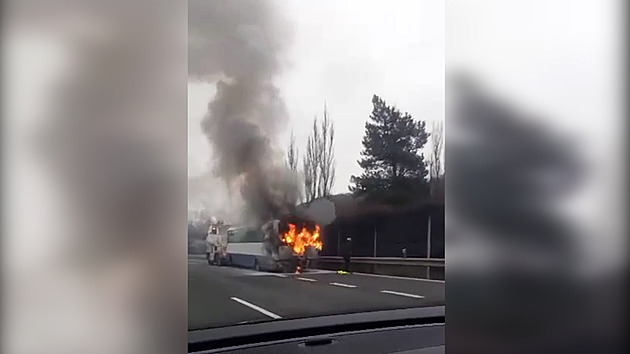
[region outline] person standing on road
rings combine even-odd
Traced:
[[[342,254],[344,261],[344,269],[342,269],[346,272],[350,272],[351,259],[352,251],[351,243],[351,239],[352,238],[348,237],[342,248]]]

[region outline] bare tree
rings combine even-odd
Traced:
[[[303,161],[303,166],[304,176],[303,183],[304,181],[304,186],[305,202],[309,202],[314,199],[312,191],[313,191],[313,179],[308,158],[309,154],[308,153],[308,142],[307,144],[307,157]]]
[[[444,135],[443,122],[434,122],[432,127],[431,138],[430,166],[429,170],[429,174],[432,198],[441,198],[443,195],[443,167],[442,158],[444,142]]]
[[[316,117],[315,119],[314,117],[312,130],[307,140],[306,153],[304,160],[304,182],[306,201],[310,202],[318,197],[319,183],[320,179],[319,175],[320,143],[320,135]]]
[[[297,167],[299,163],[299,152],[296,146],[294,133],[292,130],[291,134],[290,141],[287,153],[287,165],[288,169],[292,171],[297,173]]]
[[[294,194],[295,202],[302,201],[302,195],[299,184],[298,180],[299,170],[298,172],[299,158],[299,151],[296,145],[294,132],[292,130],[291,134],[289,146],[287,151],[287,155],[286,164],[290,174]]]
[[[321,138],[318,143],[319,161],[319,172],[318,197],[324,197],[330,195],[335,179],[336,165],[333,146],[334,142],[334,125],[328,114],[326,103],[324,105],[324,109],[323,118],[321,124]]]
[[[326,105],[324,105],[324,111],[323,118],[321,122],[315,116],[311,132],[307,140],[306,153],[303,163],[304,169],[304,190],[307,202],[322,197],[329,196],[334,185],[336,168],[334,152],[334,125],[328,113]]]

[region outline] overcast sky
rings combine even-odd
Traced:
[[[280,5],[293,26],[293,41],[286,57],[288,64],[284,72],[276,81],[286,102],[291,123],[281,135],[281,143],[287,146],[291,130],[295,131],[299,149],[303,151],[314,115],[321,117],[325,100],[336,127],[336,142],[337,176],[333,193],[347,193],[351,175],[362,173],[357,161],[360,155],[364,125],[371,111],[371,96],[376,94],[420,120],[426,120],[430,130],[431,121],[444,121],[444,2],[432,0],[363,1],[359,0],[343,1],[285,1]],[[198,175],[208,170],[209,147],[198,126],[214,93],[214,84],[189,83],[189,175]]]

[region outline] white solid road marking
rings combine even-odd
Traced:
[[[283,278],[287,278],[287,275],[279,273],[275,273],[260,271],[250,270],[246,269],[230,268],[237,270],[237,275],[242,276],[254,276],[252,277],[261,276],[273,276]]]
[[[388,290],[382,290],[381,292],[383,293],[396,295],[408,297],[421,299],[425,297],[423,296],[418,295],[399,292]]]
[[[307,269],[302,272],[302,274],[318,275],[316,274],[334,274],[338,272],[329,270],[311,269]]]
[[[265,314],[265,315],[274,319],[281,319],[281,316],[280,316],[262,308],[246,301],[235,297],[231,297],[231,299],[242,304],[251,308],[261,313]]]
[[[304,281],[312,282],[316,282],[317,281],[316,279],[306,278],[300,277],[296,277],[296,279]]]
[[[353,274],[365,276],[378,277],[395,279],[406,280],[419,281],[434,282],[441,283],[445,283],[445,281],[443,280],[430,279],[420,278],[414,278],[398,276],[382,275],[378,274],[358,273],[353,273]]]
[[[189,265],[196,265],[207,264],[207,260],[203,259],[189,259],[188,262]]]
[[[345,284],[341,283],[331,282],[330,285],[338,286],[342,287],[351,288],[355,288],[358,286],[354,285]]]

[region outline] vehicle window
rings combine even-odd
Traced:
[[[246,237],[245,237],[247,241],[245,242],[261,242],[262,240],[262,233],[256,230],[251,230],[247,231]]]
[[[239,243],[256,242],[254,241],[250,241],[250,239],[255,241],[255,236],[250,236],[250,232],[248,230],[244,229],[239,229],[228,232],[228,238],[229,242],[234,243]]]

